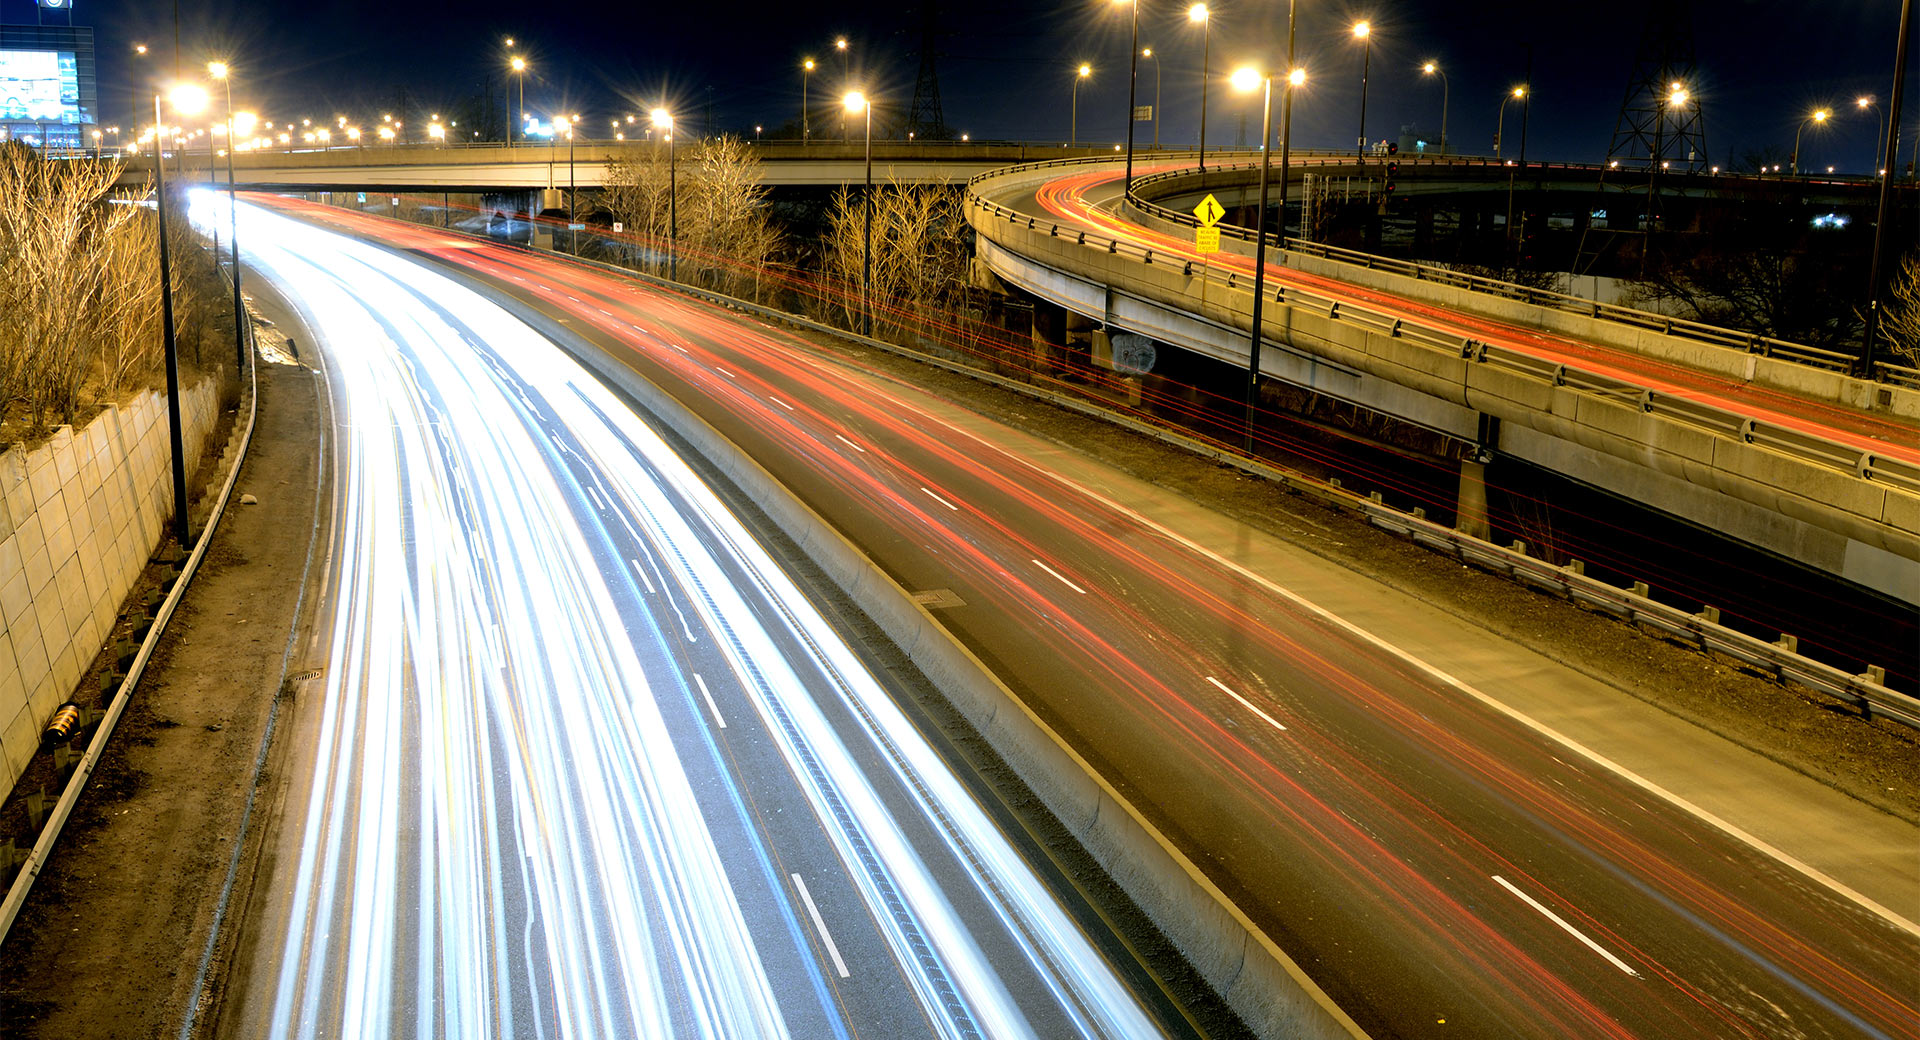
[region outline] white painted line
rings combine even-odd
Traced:
[[[793,872],[790,876],[801,896],[808,912],[841,978],[848,978],[850,974],[800,874]]]
[[[605,502],[592,485],[586,485],[586,489],[595,504],[596,508],[603,511],[608,510]]]
[[[852,448],[856,451],[865,454],[866,450],[845,437],[835,433],[835,437],[843,443]]]
[[[1230,688],[1213,676],[1205,676],[1206,681],[1227,694],[1237,701],[1243,706],[1280,731],[1286,732],[1289,728],[1281,723],[1253,704],[1237,692]]]
[[[694,673],[694,678],[717,724],[718,728],[723,729],[728,728],[702,676],[698,673]]]
[[[635,559],[630,559],[630,563],[638,576],[640,577],[649,594],[657,594],[657,591],[645,573],[639,562]]]
[[[689,353],[686,348],[676,343],[670,344],[673,348],[683,353]]]
[[[777,405],[791,411],[795,410],[793,406],[776,397],[769,395],[768,399]]]
[[[936,501],[945,506],[951,510],[958,511],[958,507],[931,490],[925,487],[919,488]]]
[[[733,373],[732,373],[723,367],[715,366],[715,370],[727,378],[736,378]]]
[[[1073,582],[1060,573],[1038,559],[1032,559],[1033,563],[1078,593],[1085,596],[1086,590]]]
[[[1492,875],[1492,880],[1529,905],[1624,973],[1639,978],[1639,973],[1549,909],[1499,875]]]

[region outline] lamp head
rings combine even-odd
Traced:
[[[1364,20],[1355,23],[1352,29],[1353,37],[1364,39],[1370,36],[1370,23]]]
[[[1427,61],[1422,66],[1422,73],[1430,75],[1436,73],[1438,69],[1437,63],[1433,61]]]
[[[866,110],[868,104],[867,100],[862,93],[857,91],[847,93],[843,99],[843,104],[847,112],[851,114],[858,114]]]
[[[816,61],[810,57],[803,60],[803,69],[810,72],[816,68]]]
[[[650,115],[652,126],[659,129],[671,130],[673,123],[673,118],[670,112],[663,107],[653,109]]]
[[[1231,74],[1230,81],[1234,89],[1243,92],[1250,92],[1258,88],[1262,84],[1263,77],[1260,71],[1250,66],[1244,66],[1237,69]]]
[[[182,83],[174,86],[168,93],[169,101],[177,112],[190,115],[198,113],[205,109],[208,103],[208,95],[204,88],[192,83]]]
[[[1077,74],[1079,78],[1085,78],[1090,77],[1091,71],[1090,64],[1082,63],[1077,70]]]
[[[1202,3],[1196,3],[1189,8],[1188,15],[1189,20],[1193,22],[1207,22],[1209,19],[1209,10],[1206,4]]]
[[[517,73],[524,72],[527,67],[527,63],[525,59],[519,56],[514,56],[509,63],[512,70]]]
[[[216,79],[225,80],[229,74],[229,67],[226,62],[218,61],[214,61],[209,63],[207,67],[210,75]]]

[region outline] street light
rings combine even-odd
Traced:
[[[1273,75],[1247,66],[1233,72],[1231,81],[1236,90],[1246,93],[1258,87],[1263,91],[1263,113],[1260,150],[1262,155],[1258,208],[1256,212],[1256,249],[1246,394],[1244,448],[1249,455],[1254,454],[1254,436],[1262,329],[1266,243],[1266,215],[1268,207],[1268,186],[1271,161]],[[1283,94],[1283,154],[1279,237],[1284,241],[1287,149],[1290,145],[1290,105],[1293,91],[1305,82],[1305,70],[1294,68],[1289,71]]]
[[[1144,48],[1142,57],[1153,60],[1156,74],[1156,81],[1155,104],[1153,108],[1154,138],[1153,148],[1156,152],[1160,147],[1158,134],[1161,112],[1160,104],[1161,90],[1160,61],[1155,57],[1152,47]]]
[[[810,140],[810,122],[807,103],[808,89],[808,82],[811,72],[817,67],[814,58],[808,57],[802,61],[802,92],[801,107],[803,138],[803,146]]]
[[[177,342],[172,303],[170,265],[167,229],[167,205],[161,132],[161,95],[155,94],[154,101],[156,136],[155,163],[159,258],[160,291],[163,314],[164,349],[169,401],[169,428],[174,499],[174,532],[177,544],[183,549],[189,545],[187,498],[181,417]],[[206,108],[207,95],[204,89],[192,84],[177,84],[167,95],[177,113],[195,115]]]
[[[1883,121],[1876,118],[1876,144],[1869,170],[1880,170],[1880,175],[1885,175],[1885,170],[1881,169],[1884,134],[1884,123],[1891,120]],[[1872,96],[1860,96],[1855,101],[1856,107],[1863,112],[1880,108]]]
[[[1131,30],[1129,85],[1126,125],[1127,129],[1125,177],[1123,185],[1123,197],[1130,196],[1133,166],[1134,118],[1136,106],[1137,69],[1140,52],[1138,36],[1139,12],[1139,0],[1111,0],[1117,4],[1126,4],[1130,7]]]
[[[1424,63],[1422,67],[1423,74],[1439,76],[1443,85],[1443,107],[1442,130],[1440,141],[1440,150],[1442,155],[1446,155],[1447,147],[1447,119],[1450,89],[1445,73],[1439,66],[1437,62],[1431,60]]]
[[[1070,113],[1071,120],[1070,127],[1070,147],[1077,147],[1077,94],[1080,83],[1091,76],[1091,66],[1085,62],[1078,66],[1077,72],[1072,82]]]
[[[1832,113],[1825,108],[1816,110],[1805,119],[1801,121],[1796,131],[1795,142],[1790,161],[1791,173],[1797,176],[1799,171],[1798,164],[1798,155],[1802,132],[1809,122],[1823,125]]]
[[[1362,94],[1360,110],[1358,144],[1358,163],[1364,164],[1366,142],[1365,122],[1370,65],[1371,33],[1370,22],[1363,20],[1355,23],[1352,28],[1352,35],[1363,42],[1363,61]]]
[[[237,240],[237,207],[233,155],[242,134],[250,134],[252,130],[250,113],[246,119],[237,119],[232,106],[230,67],[224,62],[214,61],[208,65],[209,74],[223,83],[225,94],[225,123],[228,142],[227,155],[233,295],[236,356],[239,373],[244,374],[247,354],[243,331],[244,310],[242,301],[240,259]]]
[[[835,49],[841,54],[843,61],[843,86],[850,84],[851,79],[850,70],[850,52],[849,41],[845,36],[835,38]],[[841,122],[843,142],[847,139],[847,128],[844,113]]]
[[[669,145],[670,172],[669,193],[670,218],[669,239],[669,278],[677,281],[677,173],[674,136],[672,130],[674,122],[673,117],[665,107],[652,109],[651,116],[652,126],[664,132]]]
[[[1202,80],[1198,158],[1198,171],[1204,173],[1204,159],[1207,105],[1207,89],[1210,76],[1210,11],[1205,3],[1195,3],[1189,10],[1188,15],[1189,21],[1201,23],[1203,27],[1203,41]]]
[[[1504,119],[1504,112],[1507,102],[1511,100],[1524,99],[1526,95],[1525,85],[1512,88],[1503,98],[1499,110],[1494,141],[1494,151],[1496,159],[1501,157],[1501,149]]]
[[[523,57],[516,55],[510,59],[510,68],[516,78],[518,90],[518,101],[515,112],[515,120],[524,120],[524,73],[529,65]],[[511,120],[508,129],[508,142],[509,148],[514,147],[513,122]],[[512,46],[511,39],[508,46]]]
[[[849,92],[843,99],[845,112],[865,116],[865,181],[863,193],[864,219],[862,293],[863,334],[870,337],[872,333],[872,311],[870,287],[872,266],[871,247],[873,214],[872,183],[871,124],[872,106],[861,92]]]

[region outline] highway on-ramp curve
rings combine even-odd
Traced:
[[[1490,703],[1493,699],[1397,650],[1389,633],[1364,632],[1045,465],[1042,457],[948,419],[923,396],[762,323],[584,266],[335,210],[281,203],[314,221],[367,235],[466,278],[480,290],[619,360],[703,416],[838,527],[908,589],[949,591],[943,622],[1134,803],[1355,1017],[1378,1036],[1576,1037],[1920,1036],[1913,982],[1920,932],[1913,922],[1737,835]]]
[[[316,338],[332,398],[335,490],[326,671],[298,702],[282,822],[251,923],[238,1005],[225,1019],[228,1035],[285,1037],[1151,1037],[1182,1028],[1136,998],[1112,963],[937,754],[885,686],[688,465],[581,366],[481,292],[397,253],[247,205],[240,216],[250,259]]]

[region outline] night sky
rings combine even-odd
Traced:
[[[214,56],[236,66],[236,103],[272,119],[348,115],[359,124],[376,123],[404,89],[418,108],[411,120],[482,93],[487,75],[503,91],[506,35],[515,36],[536,68],[527,81],[527,108],[542,114],[577,111],[590,129],[668,98],[687,126],[698,127],[710,100],[716,126],[742,132],[791,120],[799,108],[799,63],[808,54],[822,62],[811,83],[813,97],[837,97],[843,88],[833,37],[851,38],[853,74],[882,104],[905,108],[912,98],[921,34],[918,6],[858,0],[830,3],[572,4],[304,2],[218,0],[181,5],[181,61],[190,73]],[[1528,156],[1537,159],[1597,160],[1605,156],[1642,33],[1646,8],[1634,0],[1597,4],[1538,2],[1447,3],[1436,0],[1300,0],[1297,50],[1312,79],[1295,103],[1295,145],[1308,148],[1351,147],[1357,134],[1362,54],[1348,27],[1361,17],[1374,24],[1367,134],[1377,140],[1413,123],[1430,139],[1439,135],[1443,90],[1417,68],[1423,59],[1438,59],[1450,79],[1449,131],[1455,152],[1488,153],[1502,94],[1533,71]],[[1806,130],[1803,166],[1867,170],[1882,115],[1859,114],[1851,100],[1861,93],[1887,99],[1892,75],[1899,0],[1707,0],[1694,5],[1693,24],[1709,156],[1722,165],[1771,147],[1784,162],[1800,120],[1822,104],[1837,109],[1834,123]],[[1087,60],[1096,71],[1079,98],[1082,140],[1122,140],[1127,76],[1127,8],[1107,0],[1022,3],[941,4],[938,74],[947,123],[979,140],[1064,141],[1074,65]],[[1208,146],[1236,144],[1244,111],[1249,143],[1258,137],[1258,105],[1228,91],[1223,77],[1234,65],[1283,55],[1287,7],[1270,1],[1216,0],[1212,40],[1215,86],[1210,88]],[[172,67],[173,5],[129,0],[78,0],[77,22],[95,26],[105,120],[125,121],[129,86],[153,74],[136,68],[130,46],[146,41],[162,75]],[[1198,129],[1201,32],[1187,21],[1186,4],[1144,2],[1140,42],[1162,56],[1162,143],[1190,145]],[[31,0],[0,0],[4,21],[34,21]],[[1920,105],[1910,88],[1902,157],[1910,156]],[[1140,104],[1152,103],[1154,66],[1141,63]],[[1508,155],[1518,150],[1518,104],[1508,110]]]

